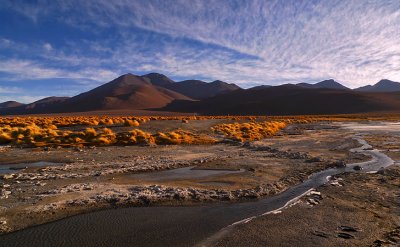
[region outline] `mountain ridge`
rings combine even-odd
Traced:
[[[400,91],[400,83],[386,79],[383,79],[373,85],[368,85],[354,89],[354,90],[358,91],[369,92],[395,92]]]
[[[63,113],[76,112],[98,112],[110,110],[149,110],[187,112],[197,112],[203,114],[287,114],[309,114],[352,113],[389,110],[387,111],[400,110],[399,93],[350,89],[331,79],[326,80],[313,84],[308,83],[286,84],[275,86],[262,85],[247,89],[243,89],[232,83],[228,83],[218,80],[207,82],[196,80],[175,81],[162,74],[156,73],[151,73],[140,76],[128,73],[88,91],[72,97],[48,97],[29,104],[23,104],[16,102],[9,102],[0,103],[0,114],[6,115],[19,114]],[[400,85],[399,83],[384,79],[373,85],[382,88]],[[342,105],[345,101],[349,105]]]

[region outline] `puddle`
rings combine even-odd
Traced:
[[[41,161],[41,162],[26,163],[12,164],[0,164],[0,174],[5,174],[14,173],[18,171],[19,170],[23,170],[27,168],[35,167],[39,167],[56,166],[63,165],[62,163],[58,163],[48,162]]]
[[[156,172],[150,172],[131,175],[131,177],[139,180],[146,181],[165,181],[174,180],[189,179],[193,179],[213,177],[246,172],[245,169],[235,170],[210,169],[201,169],[194,166],[190,166],[192,167],[187,167],[175,169]]]
[[[400,122],[389,122],[391,123],[383,122],[375,122],[371,123],[341,123],[340,125],[342,128],[360,132],[400,132]]]

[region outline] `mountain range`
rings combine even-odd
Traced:
[[[0,115],[88,112],[102,112],[124,110],[146,111],[192,113],[218,115],[232,114],[251,115],[328,114],[379,112],[395,112],[400,111],[400,83],[384,79],[375,84],[355,89],[350,89],[331,79],[314,84],[304,83],[275,86],[262,85],[247,89],[243,89],[234,84],[221,81],[206,82],[199,80],[188,80],[176,82],[162,74],[152,73],[141,76],[125,74],[109,82],[91,90],[72,97],[50,97],[28,104],[24,104],[13,101],[8,101],[0,104]]]

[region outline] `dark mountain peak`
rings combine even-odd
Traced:
[[[388,85],[394,86],[398,86],[399,84],[399,82],[395,82],[387,79],[384,79],[380,80],[377,84],[376,82],[375,86],[390,86]]]
[[[109,82],[87,92],[87,93],[103,91],[105,93],[109,93],[118,91],[120,95],[121,94],[125,91],[129,91],[133,88],[134,88],[147,85],[151,85],[151,83],[146,81],[141,77],[130,73],[129,73],[122,75],[115,79]]]
[[[373,85],[369,85],[365,86],[355,89],[356,91],[373,92],[395,92],[400,91],[400,84],[399,82],[395,82],[387,79],[382,79],[377,83]]]
[[[328,79],[315,84],[317,86],[320,88],[324,88],[337,89],[348,89],[348,88],[337,82],[333,79]]]
[[[231,90],[240,89],[240,87],[233,83],[228,83],[220,80],[216,80],[208,84],[213,85],[215,85],[221,87],[227,88],[227,89],[229,88]]]
[[[65,97],[49,96],[51,97],[47,97],[34,102],[32,103],[34,104],[51,103],[64,101],[68,99],[69,99],[69,97]]]
[[[210,83],[215,84],[229,84],[220,80],[216,80]]]
[[[5,101],[7,102],[0,103],[0,108],[7,108],[16,107],[24,105],[24,104],[21,103],[16,101]]]
[[[183,81],[177,82],[181,84],[194,85],[201,85],[206,84],[208,83],[200,80],[185,80]]]
[[[202,99],[212,97],[221,94],[239,89],[240,87],[234,84],[229,84],[225,82],[217,80],[209,83],[199,80],[185,80],[173,84],[165,85],[165,88],[178,92],[189,97],[193,99]]]
[[[267,85],[257,85],[259,86],[255,86],[248,89],[249,90],[259,90],[269,88],[273,86]]]
[[[144,80],[154,85],[158,86],[162,86],[170,84],[175,82],[166,76],[162,74],[158,73],[151,73],[141,76]]]
[[[333,79],[329,79],[314,84],[304,83],[300,83],[295,85],[306,88],[316,88],[333,89],[342,89],[340,90],[348,89],[348,88],[337,82]]]
[[[134,81],[132,80],[137,80],[139,77],[133,74],[129,73],[122,75],[115,79],[110,82],[110,83],[114,82],[127,83]]]

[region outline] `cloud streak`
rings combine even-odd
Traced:
[[[0,8],[21,15],[39,27],[50,20],[76,30],[77,35],[61,37],[62,42],[52,42],[46,39],[30,44],[6,36],[0,39],[0,51],[7,51],[8,55],[1,56],[0,70],[9,80],[69,78],[76,83],[95,82],[106,82],[119,74],[128,72],[141,73],[157,71],[179,79],[194,78],[210,80],[219,79],[237,83],[246,87],[258,84],[277,84],[293,82],[314,82],[332,77],[350,88],[373,83],[383,78],[400,81],[400,2],[396,0],[382,0],[360,1],[356,0],[306,1],[299,0],[277,1],[254,0],[250,1],[210,0],[166,0],[136,1],[118,0],[72,1],[41,1],[34,5],[16,1],[8,1]],[[24,55],[30,49],[30,55]],[[89,35],[78,35],[83,32]]]

